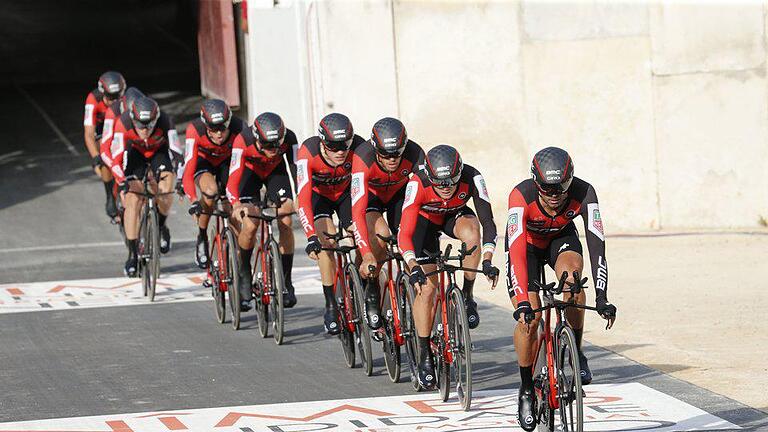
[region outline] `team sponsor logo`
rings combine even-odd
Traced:
[[[219,122],[224,120],[224,117],[222,113],[215,113],[211,115],[211,121],[214,122]]]
[[[143,122],[147,121],[151,119],[151,111],[145,110],[141,110],[143,111],[139,111],[138,116],[139,120]]]
[[[598,256],[598,265],[596,281],[596,289],[605,291],[607,284],[607,263],[603,256]]]
[[[351,168],[351,164],[352,166],[351,162],[346,162],[343,166],[343,168],[346,170],[350,170]]]
[[[409,170],[405,169],[404,168],[401,172],[401,175],[405,177],[407,177],[409,174]]]
[[[357,245],[361,247],[366,247],[368,246],[367,242],[364,241],[360,233],[355,224],[353,224],[350,228],[350,229],[353,233],[354,238]]]
[[[403,209],[405,209],[409,206],[415,202],[416,194],[417,196],[418,185],[416,181],[411,181],[407,184],[406,189],[405,196],[403,205]]]
[[[266,135],[267,139],[274,139],[278,137],[279,135],[279,131],[277,130],[268,130],[270,131],[266,131]]]
[[[119,91],[120,89],[120,84],[116,83],[114,84],[110,84],[108,87],[108,92],[110,93],[114,93]]]
[[[577,213],[573,210],[568,210],[565,215],[567,217],[565,218],[571,219],[575,218],[576,214]]]
[[[113,138],[110,148],[110,151],[113,159],[115,158],[124,151],[124,137],[123,133],[116,133]]]
[[[461,200],[463,200],[467,198],[467,194],[465,192],[461,192],[460,194],[459,192],[458,198]]]
[[[296,165],[297,173],[297,195],[303,188],[303,187],[307,185],[309,181],[308,174],[308,169],[307,165],[308,161],[305,159],[297,161]]]
[[[441,166],[436,168],[436,173],[440,174],[441,173],[446,172],[450,172],[451,167],[449,166]]]
[[[179,154],[183,154],[185,150],[180,147],[180,141],[178,138],[178,132],[174,129],[170,129],[167,134],[169,143],[169,148]]]
[[[510,297],[515,296],[522,295],[523,291],[520,285],[516,274],[514,269],[514,265],[508,265],[509,268],[507,281],[508,289],[508,293]],[[509,258],[506,259],[509,260]]]
[[[473,179],[480,198],[490,203],[490,199],[486,183],[482,175],[478,174]]]
[[[243,149],[236,148],[232,150],[229,172],[230,176],[232,174],[240,168],[243,151]]]
[[[93,117],[94,105],[90,104],[86,104],[85,106],[84,123],[85,126],[92,126],[93,124]]]
[[[111,136],[113,132],[113,126],[114,120],[112,119],[105,119],[103,127],[102,138],[101,142],[106,142]]]
[[[507,233],[508,241],[507,246],[511,247],[512,243],[522,234],[523,228],[523,207],[514,207],[509,209],[508,213],[507,226]]]
[[[338,139],[341,138],[346,138],[347,132],[345,129],[339,129],[337,130],[333,130],[333,134],[334,138]]]
[[[352,202],[353,207],[359,199],[363,197],[364,191],[363,185],[364,176],[363,172],[353,173],[352,175],[350,187],[350,191]]]
[[[191,160],[193,147],[195,140],[194,138],[187,138],[185,141],[185,163]]]
[[[588,212],[588,229],[601,240],[604,241],[604,230],[598,203],[589,203],[587,208]]]
[[[305,233],[306,234],[310,234],[313,230],[313,229],[303,208],[301,207],[300,206],[298,213],[299,219]]]

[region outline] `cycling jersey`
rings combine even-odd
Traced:
[[[238,135],[245,129],[243,121],[233,116],[228,127],[229,135],[222,144],[214,144],[207,135],[207,128],[200,118],[195,119],[187,125],[185,143],[185,167],[183,173],[183,187],[186,195],[190,201],[197,201],[197,195],[194,181],[199,172],[198,167],[203,159],[205,166],[220,167],[223,163],[227,165],[220,168],[228,171],[230,157],[232,152],[233,144]]]
[[[407,183],[398,242],[404,258],[407,262],[422,254],[422,251],[414,251],[413,238],[419,217],[427,220],[433,224],[442,227],[448,218],[455,216],[465,208],[471,196],[482,230],[483,252],[494,252],[496,244],[496,227],[494,221],[489,197],[485,181],[480,172],[470,165],[464,165],[456,190],[452,196],[446,199],[441,198],[434,189],[426,174],[422,171],[418,171],[414,177]]]
[[[88,94],[85,104],[84,121],[83,126],[94,126],[96,138],[99,139],[102,135],[105,117],[108,109],[108,101],[102,92],[97,89],[95,89]]]
[[[298,158],[296,163],[297,175],[298,215],[307,238],[315,235],[314,222],[313,195],[318,195],[332,202],[337,202],[348,189],[351,175],[353,154],[359,145],[370,145],[361,137],[355,134],[345,161],[340,166],[332,167],[322,156],[320,138],[316,136],[309,138],[303,142],[298,151]]]
[[[129,112],[123,112],[115,123],[113,136],[105,147],[110,153],[102,155],[102,159],[106,161],[118,183],[123,183],[125,179],[124,166],[128,162],[124,160],[127,149],[133,149],[145,159],[150,159],[160,148],[165,148],[179,155],[183,153],[179,143],[177,131],[175,130],[173,122],[167,114],[161,113],[156,125],[149,138],[145,140],[140,138],[134,128]]]
[[[357,147],[353,154],[352,173],[350,186],[352,205],[352,215],[356,230],[356,241],[361,253],[365,254],[371,252],[365,215],[369,208],[369,194],[375,197],[379,204],[370,211],[378,211],[392,200],[405,186],[411,173],[415,172],[424,161],[424,152],[418,144],[408,139],[399,166],[392,172],[387,171],[377,162],[377,154],[374,146],[369,141]]]
[[[506,247],[509,261],[508,286],[510,297],[516,297],[517,301],[528,301],[529,281],[527,257],[527,244],[539,249],[547,249],[553,239],[560,236],[562,232],[575,229],[573,219],[580,215],[584,223],[588,247],[591,259],[592,274],[598,296],[607,292],[608,276],[602,220],[595,191],[591,185],[575,176],[562,209],[553,217],[545,212],[538,198],[538,190],[533,180],[529,179],[518,184],[509,195],[509,205],[506,229]]]
[[[257,146],[257,140],[250,127],[244,127],[234,140],[229,171],[229,177],[226,190],[227,196],[231,203],[235,203],[241,199],[244,174],[246,179],[254,176],[262,181],[259,186],[273,174],[279,171],[281,175],[287,175],[288,170],[284,171],[278,169],[282,164],[284,168],[286,159],[292,170],[298,143],[295,133],[289,129],[286,129],[284,141],[279,148],[277,155],[270,158]],[[247,197],[249,201],[254,198],[250,192]],[[285,186],[285,182],[280,181],[281,188]]]

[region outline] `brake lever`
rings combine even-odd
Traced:
[[[450,244],[448,244],[444,253],[443,260],[443,261],[447,261],[449,259],[451,248],[452,250],[452,245]]]

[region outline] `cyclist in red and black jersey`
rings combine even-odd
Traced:
[[[375,235],[389,236],[398,232],[405,193],[405,187],[411,174],[423,164],[424,152],[418,144],[408,139],[405,127],[399,120],[387,117],[376,122],[373,127],[369,144],[358,146],[353,155],[350,189],[356,243],[362,256],[360,271],[362,277],[368,280],[366,295],[366,314],[368,325],[375,330],[381,327],[380,312],[380,290],[377,280],[373,277],[378,272],[370,273],[368,267],[372,265],[378,267],[378,263],[386,258],[386,244]],[[383,216],[386,211],[387,220]]]
[[[333,284],[335,265],[332,254],[320,248],[333,245],[322,233],[336,233],[336,228],[332,220],[333,213],[337,214],[342,229],[347,229],[351,224],[350,182],[352,166],[352,155],[358,146],[368,145],[364,139],[354,133],[352,124],[347,116],[337,113],[333,113],[324,117],[319,124],[318,135],[305,140],[299,149],[296,166],[297,172],[298,216],[308,240],[306,251],[311,259],[318,260],[326,303],[324,317],[325,330],[334,336],[340,332],[335,294],[335,288]]]
[[[102,162],[108,162],[104,160],[105,152],[108,156],[109,154],[104,147],[104,143],[111,141],[111,137],[114,130],[114,123],[131,105],[133,101],[141,97],[145,96],[140,90],[135,87],[128,87],[121,98],[109,105],[104,118],[100,144],[100,153],[102,156]]]
[[[112,190],[114,185],[114,181],[108,168],[104,168],[100,154],[99,142],[102,136],[106,112],[111,104],[121,98],[126,88],[125,80],[119,72],[109,71],[100,76],[97,88],[90,92],[87,96],[85,104],[84,123],[84,139],[86,148],[91,158],[91,163],[95,173],[103,180],[106,196],[105,210],[108,216],[113,219],[118,213]]]
[[[294,160],[298,145],[298,141],[294,132],[286,128],[280,116],[269,111],[258,115],[250,128],[244,128],[235,140],[227,185],[227,196],[235,208],[234,215],[241,227],[238,237],[240,268],[242,310],[250,310],[251,288],[251,255],[256,243],[257,225],[253,219],[243,216],[242,208],[248,214],[255,214],[254,201],[261,201],[261,187],[266,187],[266,198],[279,206],[278,213],[287,215],[278,218],[279,246],[286,290],[284,306],[288,308],[294,307],[297,301],[291,279],[294,251],[294,240],[291,215],[294,207],[291,178],[295,169]]]
[[[496,243],[496,229],[486,185],[482,175],[473,167],[463,164],[458,152],[448,145],[439,145],[427,152],[424,170],[417,173],[407,185],[398,240],[403,257],[410,269],[410,281],[418,291],[414,304],[414,319],[419,341],[418,378],[423,387],[429,388],[435,385],[434,363],[429,352],[429,339],[434,319],[434,297],[437,284],[437,275],[427,279],[424,274],[435,269],[426,252],[439,253],[439,237],[441,232],[467,243],[467,248],[478,247],[464,262],[464,267],[477,268],[482,256],[482,271],[495,286],[500,271],[491,262]],[[464,276],[463,291],[466,299],[469,324],[472,329],[480,322],[472,292],[476,274],[467,272]],[[466,204],[472,198],[477,212],[477,216]]]
[[[536,428],[532,374],[532,366],[540,313],[532,314],[533,309],[540,307],[537,283],[544,264],[551,266],[557,275],[568,272],[567,284],[574,283],[573,272],[583,273],[583,251],[573,219],[582,216],[591,260],[592,274],[596,287],[596,302],[598,313],[612,324],[617,310],[607,300],[608,275],[603,226],[595,189],[588,183],[573,176],[574,169],[572,160],[566,151],[552,146],[535,153],[531,168],[532,178],[519,183],[510,194],[505,247],[508,251],[507,276],[508,291],[515,307],[514,317],[518,324],[515,331],[514,338],[522,382],[519,395],[519,416],[521,426],[529,432]],[[581,365],[581,379],[583,384],[589,384],[593,378],[581,349],[584,317],[584,309],[569,308],[565,315],[575,334]],[[578,304],[585,304],[586,296],[583,290],[577,295],[564,294],[566,301],[574,297]]]
[[[210,99],[203,102],[198,118],[189,123],[186,130],[185,145],[185,166],[183,174],[183,186],[185,194],[192,205],[192,211],[199,209],[211,212],[216,197],[225,193],[233,144],[235,139],[243,129],[243,121],[233,116],[230,108],[224,101],[217,99]],[[202,269],[206,269],[209,261],[207,231],[210,215],[201,214],[195,218],[199,229],[195,251],[195,264]],[[202,197],[198,200],[198,188]]]
[[[134,101],[129,111],[123,113],[115,125],[114,132],[107,146],[111,151],[112,173],[123,191],[141,192],[143,188],[141,180],[147,173],[147,165],[150,165],[160,193],[173,191],[175,166],[182,162],[182,151],[173,122],[165,113],[161,113],[156,101],[148,97],[142,97]],[[141,197],[132,193],[124,193],[121,198],[125,205],[124,220],[125,232],[129,250],[129,256],[124,269],[129,278],[135,276],[137,269],[137,243],[139,223],[139,215],[142,202]],[[157,198],[159,216],[161,253],[167,253],[171,246],[170,233],[165,223],[172,204],[172,196],[162,195]]]

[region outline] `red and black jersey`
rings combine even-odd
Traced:
[[[126,179],[123,170],[123,161],[125,150],[132,147],[142,154],[146,158],[152,157],[156,151],[164,147],[177,154],[181,155],[183,151],[180,146],[177,133],[172,120],[162,111],[156,125],[149,138],[145,140],[140,138],[134,128],[128,111],[122,113],[115,123],[114,132],[110,140],[104,147],[109,150],[109,154],[102,153],[102,159],[107,161],[118,183],[122,183]]]
[[[298,212],[299,218],[307,237],[315,235],[314,222],[314,213],[312,207],[312,194],[318,194],[332,201],[336,201],[348,190],[351,176],[353,155],[359,145],[369,145],[363,138],[355,134],[345,162],[335,167],[330,165],[322,156],[320,138],[316,136],[311,137],[304,141],[299,148],[296,165],[297,175]]]
[[[185,159],[183,175],[183,185],[185,193],[191,202],[197,199],[196,188],[194,182],[194,178],[197,168],[197,164],[198,158],[203,158],[209,162],[214,166],[218,166],[222,163],[228,162],[231,156],[234,142],[238,135],[246,128],[244,122],[240,119],[236,117],[232,117],[228,127],[229,135],[225,141],[221,144],[214,144],[207,135],[207,128],[200,118],[197,118],[188,124],[186,131],[185,142]]]
[[[101,137],[103,129],[106,113],[108,109],[107,100],[103,93],[97,89],[95,89],[89,93],[86,99],[83,126],[95,126],[95,133],[97,138]]]
[[[387,171],[378,163],[376,149],[369,141],[356,148],[353,155],[352,172],[350,187],[353,220],[358,234],[357,243],[362,254],[370,252],[368,233],[365,216],[369,200],[368,194],[373,194],[384,204],[388,203],[394,195],[404,188],[411,174],[417,170],[424,160],[424,150],[416,143],[408,139],[399,166],[392,172]]]
[[[484,179],[480,172],[470,165],[464,164],[457,188],[453,195],[447,199],[441,198],[436,192],[424,171],[418,171],[407,185],[403,207],[398,243],[406,262],[416,256],[413,244],[413,236],[419,215],[436,225],[442,226],[448,216],[454,215],[467,205],[468,201],[472,197],[477,216],[482,227],[483,252],[491,252],[495,250],[497,234],[486,184]]]
[[[508,215],[506,227],[506,248],[508,252],[511,271],[509,275],[510,287],[510,297],[515,296],[518,301],[528,301],[527,249],[528,245],[541,249],[547,248],[552,240],[567,227],[573,224],[573,220],[579,215],[583,218],[591,262],[593,280],[598,291],[607,291],[607,263],[605,257],[605,246],[602,221],[595,190],[590,184],[575,176],[568,191],[568,196],[561,210],[553,216],[546,213],[538,199],[538,190],[533,180],[529,179],[522,182],[513,189],[509,196]]]
[[[107,145],[111,139],[114,129],[114,123],[122,114],[126,110],[124,98],[121,99],[112,103],[106,111],[104,119],[100,145],[100,153],[102,154],[106,153]]]
[[[232,204],[240,199],[240,183],[245,169],[250,170],[262,179],[267,179],[275,170],[279,166],[287,161],[288,165],[286,168],[289,174],[293,171],[294,162],[298,146],[297,137],[293,131],[286,129],[284,140],[275,156],[270,158],[257,146],[257,140],[250,127],[243,127],[242,131],[234,140],[226,190],[228,198]]]

